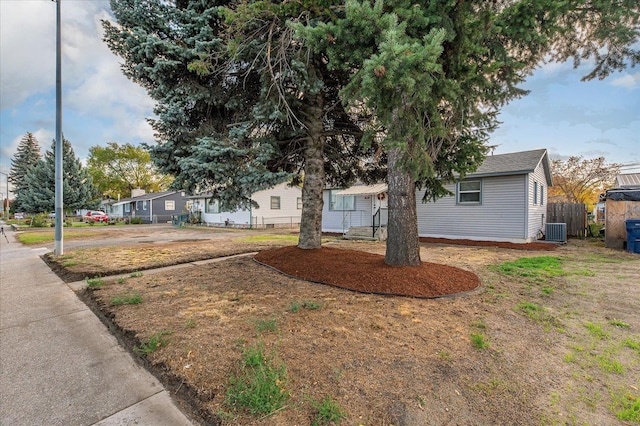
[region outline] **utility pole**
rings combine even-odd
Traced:
[[[61,0],[52,0],[56,2],[56,132],[55,155],[55,226],[54,255],[59,256],[63,254],[63,174],[63,154],[62,123],[62,95],[61,38]]]

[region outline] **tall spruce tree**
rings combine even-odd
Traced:
[[[153,124],[159,138],[157,145],[151,148],[152,156],[162,171],[176,176],[175,185],[193,192],[212,192],[225,208],[243,207],[250,203],[251,193],[287,180],[296,183],[303,182],[303,203],[299,248],[319,248],[321,243],[322,191],[326,184],[345,186],[359,178],[368,181],[383,177],[377,164],[361,161],[375,153],[375,143],[365,148],[359,143],[362,131],[357,122],[358,117],[349,113],[340,102],[337,90],[347,82],[348,73],[328,71],[323,53],[314,54],[304,44],[295,40],[291,23],[330,20],[339,1],[306,2],[254,1],[228,1],[208,2],[185,0],[172,2],[127,0],[112,0],[111,5],[118,23],[105,22],[105,38],[111,50],[124,58],[123,71],[128,77],[144,86],[157,102],[155,111],[159,118]]]
[[[23,211],[22,207],[24,195],[27,189],[27,185],[25,181],[25,177],[29,171],[37,165],[41,161],[42,157],[39,143],[36,138],[31,132],[27,132],[20,141],[15,154],[11,161],[11,167],[8,178],[13,185],[13,190],[15,197],[13,205],[14,211]]]
[[[65,210],[72,210],[97,208],[98,201],[98,195],[91,178],[75,154],[71,144],[68,140],[63,139],[63,205]],[[24,179],[26,186],[23,203],[23,210],[30,213],[36,213],[53,211],[55,207],[55,139],[50,149],[45,152],[44,160],[40,160],[36,166],[29,170]]]
[[[329,69],[340,69],[353,74],[349,84],[341,91],[344,101],[352,105],[365,105],[380,123],[383,143],[388,152],[389,224],[385,263],[392,265],[414,265],[420,263],[415,196],[417,186],[425,189],[423,200],[435,199],[447,193],[443,185],[472,171],[483,161],[490,132],[498,126],[497,116],[502,105],[527,93],[517,87],[544,60],[566,60],[572,56],[576,62],[591,57],[597,64],[586,78],[605,77],[614,70],[640,63],[640,55],[633,45],[638,39],[638,3],[630,1],[564,1],[533,0],[502,2],[498,1],[436,1],[417,3],[410,1],[367,1],[347,0],[343,16],[330,23],[320,23],[300,29],[301,34],[317,51],[326,52],[329,59]]]

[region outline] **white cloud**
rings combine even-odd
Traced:
[[[633,74],[626,74],[613,80],[611,83],[614,86],[620,87],[633,90],[640,87],[640,72]]]
[[[9,108],[21,103],[30,96],[47,90],[55,81],[55,3],[51,2],[16,1],[0,2],[0,63],[2,70],[0,77],[0,86],[2,93],[0,104],[2,109]]]

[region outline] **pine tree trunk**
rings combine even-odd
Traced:
[[[391,148],[388,153],[388,206],[389,210],[388,229],[388,235],[385,258],[385,264],[393,266],[409,266],[421,264],[417,222],[415,183],[409,174],[396,167],[402,153],[399,148]]]
[[[314,98],[315,103],[307,108],[304,114],[308,135],[305,147],[304,181],[302,191],[302,200],[303,206],[301,216],[300,230],[298,247],[302,249],[314,249],[321,248],[323,197],[323,191],[325,183],[324,162],[324,151],[325,137],[323,133],[322,110],[322,99],[319,95]]]

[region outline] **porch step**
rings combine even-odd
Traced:
[[[352,240],[382,241],[386,240],[387,233],[386,227],[380,228],[376,230],[375,236],[372,236],[372,227],[368,226],[362,227],[350,227],[348,231],[344,236],[345,239]]]

